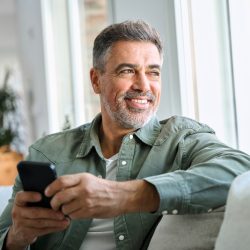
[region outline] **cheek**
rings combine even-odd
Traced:
[[[109,85],[105,90],[106,97],[108,97],[110,101],[115,102],[116,102],[118,98],[122,96],[130,89],[125,87],[127,87],[126,84],[122,84],[121,82],[117,83],[118,82],[114,82],[114,83]]]
[[[112,88],[107,87],[103,89],[102,90],[102,99],[103,97],[106,101],[107,102],[111,104],[112,105],[114,105],[116,101],[116,94],[114,89]]]
[[[153,93],[158,101],[160,101],[158,99],[160,98],[161,92],[161,84],[159,83],[157,83],[151,86],[151,88],[152,93]]]
[[[110,77],[103,79],[101,87],[101,94],[106,100],[107,101],[112,104],[116,104],[120,97],[124,95],[128,90],[130,90],[131,85],[132,85],[130,81],[118,78]]]

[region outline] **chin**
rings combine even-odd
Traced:
[[[147,124],[151,119],[155,113],[155,112],[146,117],[142,117],[141,118],[139,114],[138,116],[140,117],[135,117],[136,115],[133,115],[133,118],[132,116],[125,113],[121,114],[120,115],[115,117],[117,122],[118,122],[121,127],[128,129],[137,129],[141,128]]]

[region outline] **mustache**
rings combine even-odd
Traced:
[[[151,101],[155,101],[156,98],[154,94],[150,91],[143,92],[133,91],[130,91],[126,92],[123,96],[123,98],[127,98],[131,99],[139,97],[147,97],[147,100]]]

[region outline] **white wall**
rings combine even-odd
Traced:
[[[250,62],[250,31],[249,26],[250,18],[249,14],[250,6],[250,0],[235,1],[237,0],[229,0],[229,8],[231,29],[232,39],[232,49],[233,67],[235,95],[236,107],[236,111],[238,134],[239,148],[244,151],[250,154],[250,145],[249,141],[250,135],[249,129],[250,125],[249,100],[250,86],[250,72],[249,68]]]
[[[23,100],[22,105],[23,119],[24,131],[22,136],[24,152],[31,143],[45,132],[47,131],[48,125],[47,105],[46,96],[45,80],[42,31],[41,20],[40,1],[26,0],[1,0],[0,3],[0,81],[2,81],[6,66],[15,70],[15,84],[21,86],[14,86],[19,92]]]
[[[10,14],[12,15],[0,15],[0,50],[1,56],[10,55],[16,54],[17,50],[17,45],[16,26],[15,18],[14,14]]]
[[[9,67],[14,63],[17,61],[17,36],[16,34],[17,30],[16,23],[14,3],[12,1],[2,0],[0,3],[0,81],[2,80],[5,68],[5,67]]]
[[[26,97],[29,104],[29,112],[31,124],[33,125],[30,132],[32,141],[40,137],[48,131],[48,109],[47,104],[46,79],[44,61],[43,36],[40,1],[26,0],[16,0],[17,9],[18,34],[19,38],[20,58],[22,66],[23,78]]]
[[[1,0],[0,3],[0,49],[1,57],[3,53],[5,54],[9,53],[14,54],[17,52],[17,46],[16,25],[16,21],[15,14],[16,16],[15,7],[13,0]]]
[[[27,117],[27,113],[25,109],[25,100],[23,100],[24,91],[23,90],[23,84],[20,66],[19,55],[19,40],[17,23],[17,19],[16,4],[15,0],[1,0],[0,3],[0,85],[1,85],[5,75],[7,69],[11,71],[10,79],[8,79],[8,83],[15,92],[19,98],[18,101],[18,115],[14,117],[16,118],[16,124],[12,126],[17,130],[18,136],[18,140],[15,141],[13,149],[23,153],[26,152],[27,147],[30,142],[30,139],[28,131],[30,131],[29,126],[29,122]]]

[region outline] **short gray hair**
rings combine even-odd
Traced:
[[[115,42],[122,41],[133,41],[150,42],[154,44],[157,48],[161,57],[163,54],[163,48],[159,33],[152,27],[146,22],[141,20],[136,21],[127,21],[119,23],[113,24],[104,29],[96,38],[94,42],[93,53],[93,67],[101,71],[104,71],[106,61],[106,57],[109,51],[112,47]]]

